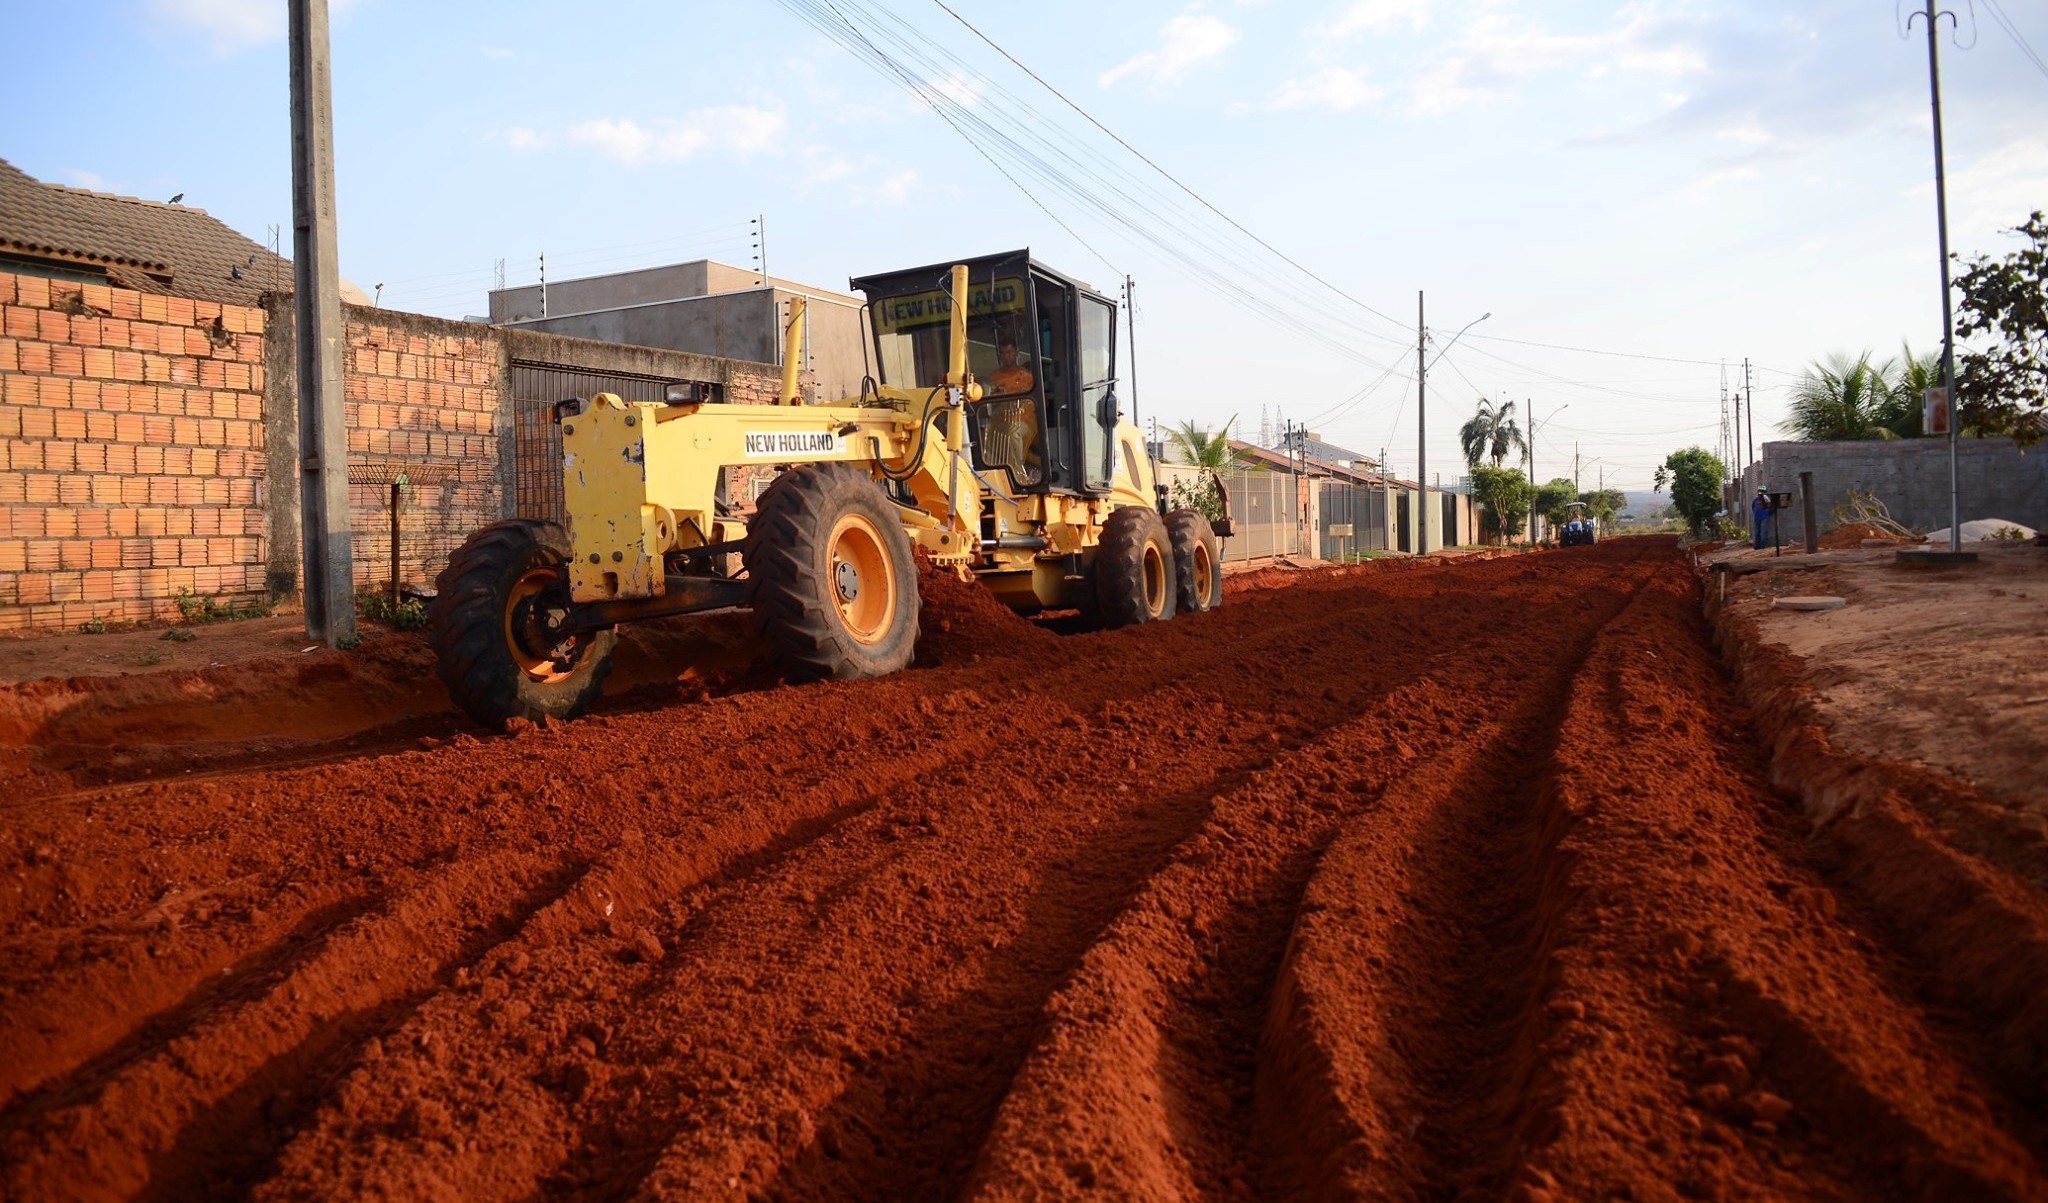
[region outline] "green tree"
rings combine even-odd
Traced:
[[[1802,441],[1842,441],[1877,439],[1897,437],[1887,424],[1892,390],[1881,367],[1873,363],[1871,351],[1854,357],[1838,352],[1812,364],[1792,387],[1790,414],[1778,427]]]
[[[1235,414],[1223,424],[1220,432],[1212,434],[1190,421],[1183,421],[1179,426],[1168,429],[1169,441],[1182,462],[1195,466],[1222,469],[1229,467],[1235,457],[1229,445],[1229,430],[1236,420]]]
[[[1896,436],[1909,438],[1923,436],[1923,395],[1939,383],[1941,367],[1939,352],[1916,356],[1909,343],[1902,343],[1902,355],[1897,359],[1887,361],[1879,369],[1883,395],[1880,405],[1880,420]]]
[[[1168,429],[1169,442],[1185,463],[1219,472],[1231,466],[1237,457],[1229,445],[1229,430],[1237,418],[1234,414],[1223,426],[1221,432],[1212,435],[1191,421],[1184,421],[1177,427]],[[1194,509],[1212,522],[1220,521],[1224,511],[1223,499],[1214,474],[1205,473],[1194,480],[1176,479],[1169,485],[1169,502],[1173,507]]]
[[[1588,514],[1603,524],[1613,524],[1627,503],[1625,492],[1612,489],[1599,489],[1581,493],[1578,499],[1586,504]]]
[[[1671,453],[1663,465],[1656,469],[1653,486],[1659,493],[1670,487],[1673,509],[1692,532],[1697,534],[1709,529],[1714,517],[1722,508],[1720,489],[1725,473],[1723,464],[1714,454],[1695,446]]]
[[[1519,468],[1508,468],[1474,465],[1471,470],[1473,496],[1482,506],[1482,531],[1497,540],[1525,529],[1532,492],[1527,479]]]
[[[1524,437],[1515,420],[1516,402],[1509,400],[1496,406],[1485,398],[1480,398],[1475,416],[1460,427],[1459,438],[1469,466],[1477,467],[1482,457],[1489,458],[1496,470],[1509,454],[1519,451],[1525,447]]]
[[[1578,499],[1576,486],[1570,478],[1558,477],[1536,487],[1532,504],[1534,512],[1554,529],[1569,519],[1568,504]]]
[[[1963,430],[1983,434],[2010,434],[2023,444],[2035,443],[2044,435],[2044,406],[2048,406],[2048,219],[2037,209],[2025,224],[2013,228],[2028,244],[2000,260],[1983,256],[1971,261],[1954,285],[1960,295],[1956,318],[1957,341],[1981,335],[1986,341],[1971,350],[1958,347],[1958,416]]]

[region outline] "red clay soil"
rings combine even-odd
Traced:
[[[1034,1197],[2044,1197],[2040,1013],[2040,880],[1936,833],[1953,798],[1920,789],[1851,839],[1774,786],[1758,726],[1712,648],[1697,586],[1668,538],[1486,560],[1396,562],[1232,580],[1224,609],[1152,627],[1062,637],[1011,617],[971,586],[929,577],[919,666],[885,680],[768,689],[724,635],[725,663],[693,684],[648,686],[589,719],[480,738],[457,726],[431,745],[0,801],[0,1193],[9,1198]]]
[[[1866,539],[1878,539],[1890,542],[1902,542],[1896,535],[1866,523],[1858,522],[1847,522],[1823,533],[1818,540],[1818,545],[1825,549],[1851,549],[1863,546]]]

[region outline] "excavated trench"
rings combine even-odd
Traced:
[[[196,754],[185,777],[169,735],[138,779],[80,788],[81,773],[44,774],[42,796],[0,800],[0,1192],[9,1197],[1120,1197],[2043,1197],[2042,888],[2033,859],[1988,835],[1971,802],[1881,763],[1851,764],[1802,726],[1781,665],[1742,655],[1744,694],[1713,648],[1697,585],[1670,541],[1642,538],[1528,557],[1396,564],[1236,581],[1223,610],[1151,628],[1063,636],[1013,618],[971,587],[929,577],[919,667],[885,680],[769,689],[723,629],[675,636],[675,647],[717,650],[711,673],[642,684],[589,719],[485,737],[432,713],[365,750],[314,742],[282,766]]]

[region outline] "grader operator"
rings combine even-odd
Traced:
[[[1017,611],[1072,607],[1092,610],[1113,627],[1212,609],[1222,601],[1218,539],[1230,529],[1187,508],[1169,511],[1144,439],[1117,409],[1114,304],[1021,251],[853,280],[867,300],[877,372],[853,400],[803,405],[796,381],[801,297],[791,303],[779,406],[717,404],[692,387],[673,388],[666,403],[624,402],[610,393],[558,404],[567,524],[512,518],[469,537],[440,575],[429,618],[438,671],[456,702],[481,723],[582,713],[599,695],[621,622],[745,605],[778,668],[791,680],[880,676],[908,665],[918,636],[919,590],[913,548],[983,585]],[[752,464],[781,469],[746,520],[722,496],[725,467]]]

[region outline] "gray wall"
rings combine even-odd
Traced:
[[[1852,489],[1875,493],[1896,520],[1924,532],[1948,527],[1950,516],[1950,477],[1947,439],[1930,438],[1841,442],[1774,442],[1763,444],[1761,461],[1748,470],[1737,511],[1746,521],[1748,504],[1757,486],[1794,493],[1794,507],[1781,515],[1785,542],[1792,543],[1805,537],[1798,495],[1800,471],[1813,471],[1817,521],[1823,533],[1835,525],[1829,512]],[[1963,439],[1958,444],[1958,477],[1962,521],[1997,517],[2039,529],[2048,528],[2048,444],[2023,451],[2009,439]]]
[[[761,289],[633,304],[629,306],[511,323],[513,328],[760,363],[775,363],[779,358],[779,316],[793,294],[781,289]],[[800,379],[805,398],[814,403],[858,396],[866,359],[865,321],[858,305],[822,299],[813,294],[808,295],[808,370]]]

